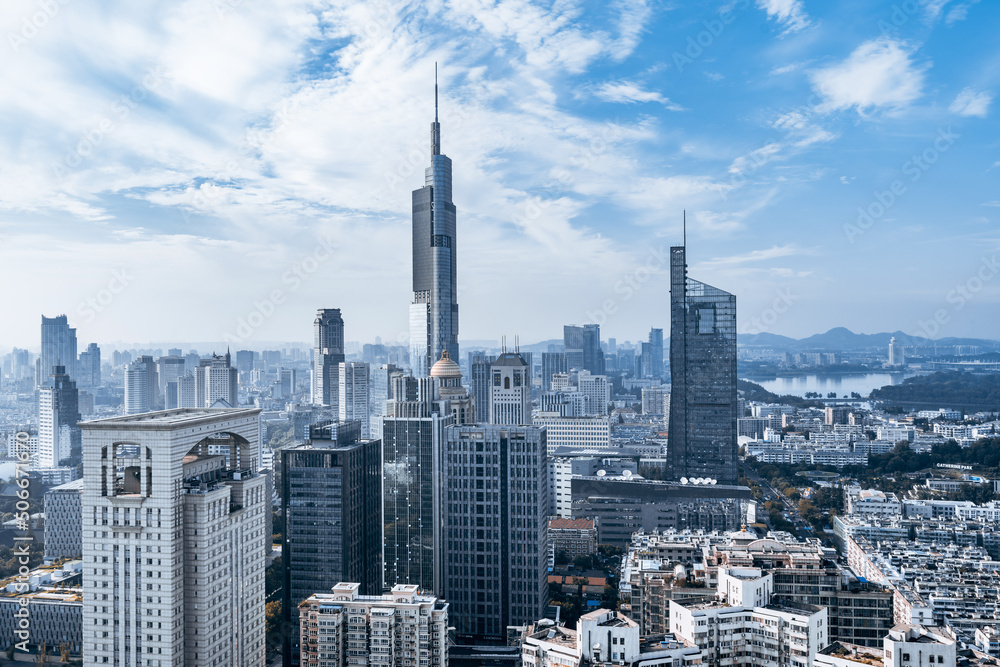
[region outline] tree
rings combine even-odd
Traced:
[[[265,629],[268,651],[273,652],[280,648],[283,643],[283,626],[282,603],[278,601],[266,603],[265,608]]]

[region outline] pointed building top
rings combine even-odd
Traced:
[[[438,64],[439,63],[435,62],[435,123],[439,122],[438,121]]]

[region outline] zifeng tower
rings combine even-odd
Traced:
[[[440,126],[438,119],[438,87],[435,73],[435,119],[431,126],[431,165],[425,171],[425,186],[412,192],[412,238],[413,300],[409,314],[410,344],[410,363],[414,377],[426,377],[430,369],[446,349],[451,359],[459,359],[457,286],[456,209],[452,199],[452,164],[450,158],[441,153]]]

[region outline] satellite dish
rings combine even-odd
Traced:
[[[710,480],[710,484],[712,485],[716,485],[718,481],[718,480],[713,478],[713,479]]]
[[[687,477],[683,477],[681,478],[680,479],[680,483],[685,485],[689,483],[689,481]]]
[[[622,474],[624,478],[628,479],[631,478],[631,477],[633,473],[629,470],[625,470]]]
[[[596,474],[597,476],[603,478],[606,474],[606,470],[600,469],[602,470],[598,470]]]

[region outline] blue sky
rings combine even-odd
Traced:
[[[687,209],[691,276],[737,294],[741,329],[802,337],[840,325],[856,330],[997,338],[1000,146],[995,99],[1000,83],[999,5],[966,0],[848,1],[832,3],[798,0],[552,2],[463,0],[447,2],[204,1],[150,4],[8,1],[0,14],[0,81],[0,262],[2,266],[0,345],[37,346],[39,315],[68,314],[83,341],[308,341],[316,307],[341,307],[350,340],[405,340],[409,282],[409,192],[422,184],[433,105],[433,62],[440,62],[443,150],[454,160],[462,339],[520,335],[522,341],[559,337],[563,323],[601,322],[604,335],[635,340],[668,321],[668,283],[660,257],[681,238],[682,209]]]

